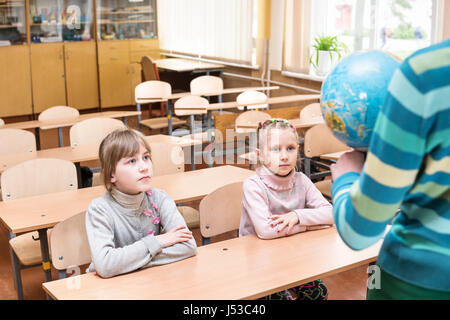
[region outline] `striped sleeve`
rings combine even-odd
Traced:
[[[386,99],[375,125],[363,170],[360,175],[353,172],[340,176],[333,184],[332,191],[334,208],[333,213],[337,229],[348,246],[356,250],[364,249],[381,239],[387,225],[393,218],[405,195],[414,183],[421,164],[426,144],[426,136],[423,113],[425,109],[426,97],[418,88],[420,87],[415,74],[408,63],[403,63],[401,67],[395,72],[389,86]]]

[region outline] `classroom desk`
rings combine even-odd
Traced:
[[[183,108],[183,111],[188,111],[190,110],[195,111],[202,110],[206,110],[207,114],[208,132],[211,128],[211,117],[212,111],[227,109],[236,108],[240,106],[247,106],[252,104],[246,103],[239,103],[236,101],[232,101],[230,102],[209,104],[207,107],[196,107],[194,106],[190,108]],[[254,104],[277,104],[303,101],[316,100],[320,99],[320,94],[309,94],[307,95],[293,95],[268,98],[264,101],[261,101]]]
[[[38,230],[44,266],[49,260],[48,242],[46,230],[54,226],[61,221],[87,209],[92,200],[103,195],[105,191],[104,185],[87,188],[54,193],[0,202],[0,220],[10,232],[16,234]],[[211,192],[227,184],[243,181],[255,173],[253,171],[233,166],[226,165],[223,166],[152,177],[152,186],[163,190],[168,193],[175,202],[179,203],[201,199]],[[50,269],[45,270],[46,281],[51,281]]]
[[[74,147],[67,146],[66,147],[46,149],[33,152],[20,153],[0,156],[0,173],[12,166],[25,161],[38,158],[55,158],[70,161],[76,164],[78,173],[79,174],[78,181],[80,186],[80,168],[79,163],[85,161],[89,161],[98,159],[98,152],[99,144],[90,144],[88,145],[81,145]],[[154,143],[169,143],[176,144],[182,147],[193,146],[193,145],[202,144],[202,141],[188,138],[170,136],[159,134],[155,135],[145,136],[145,139],[149,144]]]
[[[36,120],[26,121],[6,124],[1,128],[30,129],[35,129],[36,142],[38,151],[40,148],[39,129],[46,130],[51,129],[58,128],[59,144],[60,148],[63,144],[62,137],[62,128],[65,127],[71,126],[78,122],[88,119],[96,117],[123,118],[121,119],[126,125],[126,117],[135,116],[140,116],[141,112],[139,111],[107,111],[105,112],[98,112],[82,114],[75,118],[72,118],[68,120],[52,121],[42,121]]]
[[[320,155],[320,158],[324,159],[333,160],[338,160],[341,155],[347,152],[352,151],[350,150],[347,150],[343,151],[332,153]]]
[[[222,71],[225,66],[220,64],[215,64],[192,60],[177,58],[166,58],[164,59],[159,59],[152,61],[157,64],[158,69],[177,72],[207,72],[208,75],[212,70]]]
[[[166,112],[168,120],[167,124],[169,136],[172,134],[172,107],[168,104],[173,100],[178,99],[192,94],[189,92],[180,92],[182,93],[177,93],[163,99],[158,99],[143,97],[137,99],[137,110],[141,112],[141,104],[147,103],[166,102]],[[219,101],[222,102],[222,95],[224,94],[239,93],[250,90],[262,91],[265,90],[275,90],[279,89],[279,86],[270,86],[266,87],[241,87],[222,89],[224,90],[210,92],[206,93],[202,93],[201,96],[209,97],[212,96],[219,96]],[[212,124],[208,123],[208,128],[210,128]],[[208,117],[208,121],[210,121],[212,117]],[[146,123],[142,123],[144,125]]]
[[[77,276],[45,283],[43,285],[44,291],[54,299],[92,300],[96,299],[115,300],[139,299],[176,300],[256,299],[276,292],[367,264],[376,260],[381,246],[381,240],[374,245],[364,250],[358,251],[351,250],[342,240],[334,227],[312,231],[272,240],[262,240],[253,235],[223,241],[200,247],[196,256],[170,264],[145,269],[107,279],[103,279],[94,273],[88,273]],[[74,279],[79,280],[79,287],[73,288]]]

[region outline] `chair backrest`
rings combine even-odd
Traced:
[[[226,185],[212,192],[202,199],[199,206],[200,218],[200,229],[202,237],[208,238],[227,232],[239,229],[242,206],[242,187],[243,181]]]
[[[188,115],[207,114],[207,106],[209,105],[209,101],[205,98],[199,96],[189,95],[190,96],[185,96],[177,100],[174,105],[175,110],[175,114],[179,116]],[[199,108],[196,110],[185,110],[185,108],[193,108],[191,107]]]
[[[3,202],[24,197],[33,196],[43,194],[77,189],[78,185],[77,180],[77,173],[75,165],[71,162],[66,160],[46,158],[38,158],[23,162],[9,168],[2,173],[1,178],[1,190]]]
[[[178,145],[173,144],[169,143],[150,143],[151,153],[153,168],[153,175],[157,176],[176,173],[180,172],[184,172],[184,152],[182,148]]]
[[[67,219],[56,224],[51,233],[50,238],[50,250],[52,258],[52,265],[58,270],[63,270],[75,266],[80,266],[91,262],[91,253],[86,231],[85,220],[85,212],[81,212]]]
[[[267,99],[267,95],[264,93],[259,91],[253,90],[248,90],[241,93],[237,96],[236,101],[240,104],[253,104],[251,105],[246,105],[247,109],[264,109],[268,108],[268,104],[266,103],[265,103]],[[240,110],[244,110],[244,106],[239,106],[238,109]]]
[[[320,122],[324,123],[324,122],[321,110],[320,103],[314,103],[306,106],[300,111],[299,116],[300,122],[301,124],[310,123],[316,123]]]
[[[0,118],[0,127],[4,125],[5,124],[4,120]]]
[[[314,126],[306,131],[304,138],[304,150],[305,156],[309,158],[319,156],[324,154],[337,152],[341,151],[350,150],[351,148],[344,144],[336,138],[328,127],[324,124],[320,124]]]
[[[271,117],[268,113],[260,111],[250,110],[251,111],[246,111],[240,114],[235,120],[235,130],[237,133],[254,132],[255,132],[257,127],[260,122],[265,121],[269,119],[271,119]],[[256,128],[248,128],[249,126],[253,126],[252,127],[256,126]]]
[[[193,79],[190,83],[190,91],[192,95],[199,95],[212,93],[220,91],[224,90],[223,89],[223,82],[222,78],[216,76],[212,76],[204,75],[206,76],[201,76]]]
[[[45,110],[39,115],[38,120],[43,122],[48,121],[57,121],[74,119],[79,117],[79,111],[76,109],[71,107],[65,106],[54,106]]]
[[[98,117],[96,118],[92,118],[81,121],[73,125],[70,129],[70,144],[73,148],[73,146],[90,144],[100,144],[104,137],[105,137],[111,132],[117,129],[121,129],[126,127],[123,122],[117,119],[110,118],[104,117]]]
[[[139,99],[145,98],[154,99],[162,99],[170,97],[172,93],[172,89],[170,83],[162,81],[154,80],[149,80],[151,81],[146,81],[139,84],[135,88],[135,97],[136,103],[140,103]]]
[[[4,155],[17,153],[30,152],[36,152],[36,140],[34,134],[26,130],[9,128],[0,129],[0,155]]]
[[[143,56],[140,61],[142,72],[142,82],[154,80],[160,80],[158,70],[156,65],[149,56]]]

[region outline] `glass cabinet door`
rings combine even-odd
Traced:
[[[6,46],[18,44],[23,44],[27,42],[26,35],[25,10],[25,0],[0,0],[0,46]]]
[[[93,40],[93,0],[30,0],[30,35],[32,43],[61,42],[60,41],[83,41]]]
[[[97,22],[98,40],[142,39],[149,39],[157,37],[156,26],[156,11],[155,0],[97,0]]]

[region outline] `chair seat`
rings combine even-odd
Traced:
[[[331,190],[332,184],[330,179],[326,179],[315,183],[315,185],[318,189],[325,197],[332,198],[331,194]]]
[[[11,247],[14,251],[18,258],[21,264],[25,266],[31,266],[36,265],[42,262],[41,249],[39,240],[33,240],[32,236],[36,239],[38,239],[38,233],[37,231],[31,232],[20,235],[13,238],[9,242]],[[51,233],[51,229],[47,229],[47,236],[49,240]]]
[[[147,119],[140,121],[140,124],[150,128],[150,129],[154,130],[159,129],[168,128],[168,121],[167,117],[160,117],[156,118],[153,118]],[[172,125],[173,127],[183,125],[187,122],[176,117],[172,117]]]
[[[201,227],[200,226],[200,216],[199,211],[191,207],[185,206],[181,206],[177,207],[179,211],[182,215],[185,220],[187,225],[189,229],[193,229]]]

